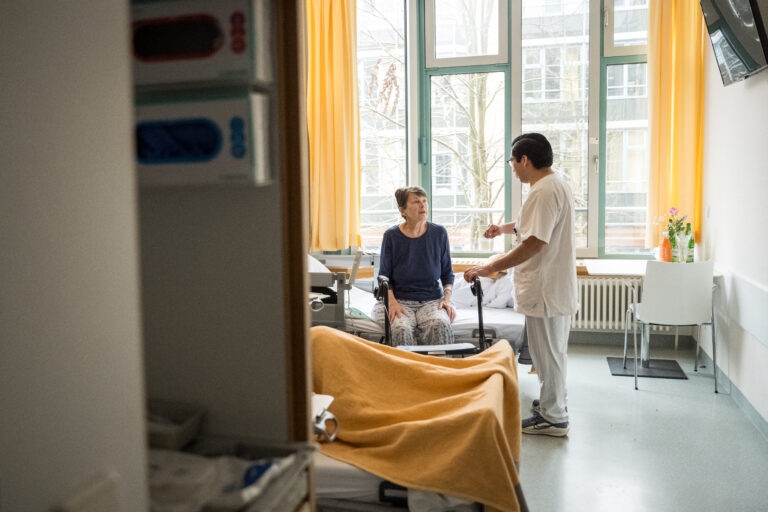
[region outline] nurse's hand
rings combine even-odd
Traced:
[[[474,277],[485,277],[489,276],[492,272],[487,266],[476,266],[470,268],[464,272],[464,279],[469,283],[473,282]]]
[[[487,238],[491,239],[502,234],[503,234],[502,227],[498,225],[492,224],[491,223],[484,233],[484,237]]]
[[[439,309],[445,309],[449,317],[451,323],[453,323],[456,316],[456,312],[454,308],[450,303],[450,301],[443,298],[437,308]]]

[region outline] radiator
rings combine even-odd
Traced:
[[[625,313],[632,298],[630,286],[634,286],[638,295],[635,300],[639,300],[642,289],[642,279],[638,277],[632,278],[608,278],[584,276],[578,276],[578,288],[579,311],[572,317],[571,328],[592,331],[624,331]]]

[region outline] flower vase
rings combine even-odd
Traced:
[[[676,241],[677,261],[683,263],[687,262],[688,257],[689,243],[691,236],[692,235],[681,232],[675,235]]]

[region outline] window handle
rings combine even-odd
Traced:
[[[596,176],[599,175],[599,167],[598,162],[599,164],[599,159],[598,155],[593,155],[592,159],[593,167],[593,171]]]

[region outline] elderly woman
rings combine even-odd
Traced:
[[[389,280],[389,312],[385,311],[384,303],[379,303],[374,307],[373,314],[377,322],[383,325],[387,313],[391,324],[393,345],[438,344],[454,343],[451,325],[456,315],[450,301],[454,279],[447,232],[444,227],[427,221],[428,209],[426,193],[421,187],[399,188],[395,193],[399,211],[405,221],[388,229],[384,234],[381,249],[379,276],[386,276]]]

